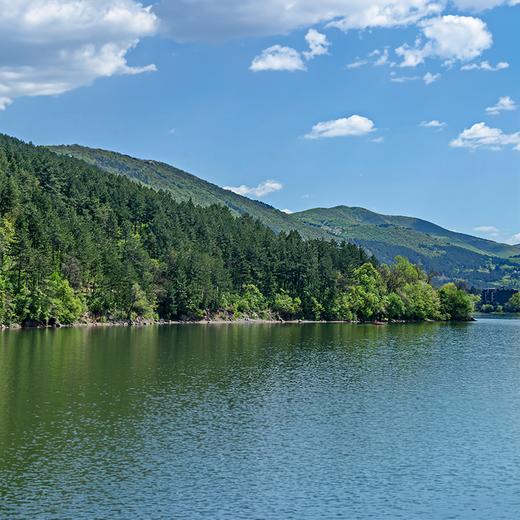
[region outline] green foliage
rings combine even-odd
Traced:
[[[475,298],[471,295],[460,289],[454,283],[450,283],[443,286],[439,291],[441,314],[447,319],[460,321],[470,319],[474,311],[475,302]]]
[[[149,299],[147,295],[137,282],[132,283],[132,289],[131,304],[129,312],[127,313],[133,320],[141,317],[145,319],[153,319],[157,317],[155,310],[155,301]]]
[[[237,309],[239,313],[252,317],[257,317],[262,315],[267,309],[267,302],[265,298],[258,288],[253,284],[247,284],[243,286],[243,290],[241,295],[237,300]]]
[[[282,290],[274,296],[274,301],[272,306],[272,310],[279,315],[282,319],[294,319],[300,316],[302,308],[302,303],[300,297],[292,297],[284,290]]]
[[[0,275],[0,324],[10,324],[12,317],[12,306],[11,295],[9,289],[8,282],[4,275]]]
[[[406,313],[406,308],[402,299],[397,293],[391,293],[386,296],[385,303],[386,314],[389,319],[399,320],[404,318]]]
[[[513,295],[509,300],[506,306],[506,309],[510,312],[520,312],[520,292],[518,292]]]
[[[371,263],[367,263],[355,270],[353,274],[354,284],[349,290],[347,294],[350,308],[355,317],[363,321],[379,319],[383,316],[384,308],[384,298],[386,290],[383,279],[379,271]]]
[[[324,315],[325,308],[323,304],[318,301],[313,295],[310,300],[310,307],[309,311],[308,316],[310,319],[318,321],[322,319]]]
[[[405,311],[404,318],[410,320],[424,320],[426,319],[437,320],[442,318],[439,296],[432,286],[422,280],[414,284],[406,284],[400,291],[400,296],[404,304]]]
[[[330,309],[329,316],[331,320],[346,321],[352,321],[356,319],[356,316],[352,309],[352,303],[348,294],[346,293],[340,293],[333,299],[332,305]]]
[[[426,281],[426,275],[418,266],[414,265],[407,259],[401,256],[397,256],[394,263],[389,268],[387,283],[389,291],[394,291],[409,284],[415,284],[421,281]]]
[[[84,303],[80,297],[75,294],[68,281],[62,277],[59,273],[53,273],[47,282],[45,302],[46,309],[41,316],[48,318],[55,318],[59,324],[71,324],[78,320],[86,310]]]

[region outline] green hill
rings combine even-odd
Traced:
[[[22,324],[26,326],[70,324],[80,320],[199,319],[205,317],[271,317],[277,315],[288,317],[342,319],[381,317],[385,292],[378,293],[379,304],[368,316],[364,300],[345,311],[345,280],[362,280],[367,272],[383,285],[382,275],[373,266],[364,250],[352,244],[339,244],[331,240],[305,240],[296,232],[278,234],[248,215],[237,217],[227,208],[219,204],[203,207],[188,201],[175,201],[168,192],[155,190],[65,155],[58,155],[43,147],[37,147],[0,134],[0,325]],[[439,296],[426,286],[431,301],[437,304],[427,316],[412,302],[395,317],[453,317],[452,313],[441,308]],[[425,290],[424,284],[417,284],[417,291]]]
[[[171,193],[174,199],[179,202],[191,200],[197,205],[204,206],[215,204],[226,205],[235,215],[243,215],[248,214],[261,221],[276,232],[296,230],[303,236],[307,238],[323,238],[329,235],[321,229],[307,226],[279,210],[262,202],[249,199],[222,188],[177,168],[161,162],[150,160],[142,160],[110,151],[89,148],[77,145],[70,146],[54,146],[49,148],[58,153],[79,159],[111,173],[122,175],[149,187],[165,190]]]
[[[520,286],[520,249],[516,246],[511,246],[448,230],[424,220],[410,217],[382,215],[362,208],[339,206],[332,208],[317,208],[294,214],[293,217],[314,228],[324,230],[340,239],[349,239],[369,250],[384,262],[389,262],[397,255],[405,256],[414,262],[421,264],[427,271],[438,273],[440,279],[463,279],[478,287],[497,284]]]
[[[399,254],[423,266],[427,271],[438,273],[438,282],[462,279],[475,286],[504,285],[520,288],[520,248],[447,230],[430,222],[411,217],[382,215],[365,209],[342,206],[328,209],[319,208],[288,215],[266,204],[236,194],[167,164],[151,160],[142,160],[114,152],[73,145],[49,147],[55,152],[82,160],[108,172],[124,176],[149,187],[168,191],[176,201],[192,200],[196,205],[207,206],[214,204],[226,205],[235,215],[249,214],[277,232],[282,231],[297,230],[304,238],[331,238],[352,241],[368,249],[382,262],[390,262]]]

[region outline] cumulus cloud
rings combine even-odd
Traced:
[[[302,55],[306,60],[310,60],[317,56],[327,54],[330,43],[327,39],[326,35],[321,33],[314,29],[310,29],[306,34],[305,39],[309,46],[309,50],[302,53],[293,48],[279,45],[274,45],[264,50],[260,55],[255,57],[250,65],[250,69],[255,72],[271,70],[274,71],[299,71],[306,70],[306,66],[302,58]]]
[[[336,137],[361,136],[369,134],[376,130],[374,123],[369,119],[365,117],[357,115],[353,115],[349,117],[316,123],[312,128],[311,132],[305,135],[305,138],[310,139],[331,138]]]
[[[17,98],[23,96],[57,95],[91,83],[98,78],[121,74],[138,74],[156,70],[154,65],[135,67],[127,64],[126,54],[138,43],[140,38],[152,35],[156,32],[158,21],[154,13],[134,0],[17,0],[0,0],[0,32],[2,39],[0,57],[0,109],[4,108]]]
[[[317,56],[323,55],[328,53],[328,49],[330,44],[325,34],[321,33],[314,29],[310,29],[306,34],[305,39],[309,46],[309,50],[303,53],[306,59],[311,59]]]
[[[486,108],[486,112],[490,115],[498,115],[502,112],[507,111],[513,111],[517,110],[518,106],[514,100],[508,96],[500,97],[497,103],[494,105]]]
[[[280,191],[283,187],[282,183],[272,180],[268,180],[259,184],[255,187],[250,187],[246,185],[241,185],[237,187],[225,186],[224,189],[228,190],[240,195],[245,196],[249,196],[262,197],[274,192]]]
[[[433,120],[429,121],[424,121],[419,124],[420,127],[425,128],[430,128],[434,129],[441,130],[447,126],[447,123],[439,121],[440,120]]]
[[[443,59],[448,65],[456,61],[469,61],[479,56],[493,44],[493,38],[484,21],[478,18],[466,16],[447,15],[426,20],[419,23],[426,41],[423,45],[422,39],[418,38],[413,46],[405,44],[396,49],[396,53],[402,58],[401,67],[414,67],[424,62],[426,58],[435,57]]]
[[[488,127],[485,123],[480,122],[465,130],[455,139],[451,141],[450,146],[456,148],[464,148],[472,150],[483,148],[497,151],[507,147],[512,146],[515,150],[520,151],[520,132],[510,134],[504,133],[501,129]]]
[[[287,209],[284,209],[280,210],[284,213],[288,214],[292,214],[295,213],[291,210],[286,208]]]
[[[463,71],[482,70],[483,71],[494,72],[508,69],[510,65],[508,62],[500,62],[495,65],[490,64],[487,60],[477,63],[473,63],[464,65],[460,68]]]
[[[345,30],[403,26],[412,24],[426,17],[439,14],[446,4],[446,0],[294,0],[264,0],[260,2],[256,0],[161,0],[154,9],[161,19],[163,33],[179,41],[224,40],[233,38],[277,35],[286,34],[296,29],[306,28],[323,23]]]
[[[290,72],[306,70],[306,67],[299,52],[292,48],[279,45],[274,45],[262,51],[260,55],[255,57],[250,65],[250,69],[255,72],[271,70],[272,71],[290,71]]]

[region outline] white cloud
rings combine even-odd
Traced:
[[[486,60],[479,63],[475,63],[467,64],[461,67],[461,71],[484,70],[482,71],[494,72],[508,69],[510,66],[508,62],[500,62],[495,65],[491,64]]]
[[[518,106],[514,100],[508,96],[500,97],[497,103],[493,106],[486,108],[486,112],[490,115],[498,115],[502,112],[507,111],[517,111]]]
[[[309,46],[309,51],[303,53],[306,59],[311,59],[317,56],[323,55],[328,53],[328,47],[330,46],[330,42],[327,39],[326,35],[319,32],[314,29],[310,29],[306,34],[305,39]]]
[[[478,226],[473,229],[473,230],[478,233],[487,235],[491,237],[495,237],[499,236],[500,232],[500,230],[494,226]]]
[[[345,66],[349,69],[356,69],[361,67],[370,63],[369,61],[365,59],[361,59],[357,58],[355,61],[348,64]]]
[[[163,33],[172,37],[178,41],[225,40],[235,38],[265,36],[286,34],[296,29],[306,28],[325,23],[343,30],[403,26],[413,24],[426,17],[439,14],[446,4],[446,0],[269,0],[161,0],[154,9],[161,19]]]
[[[282,183],[272,180],[268,180],[261,183],[255,187],[251,187],[243,185],[237,187],[225,186],[224,189],[228,190],[240,195],[245,196],[249,196],[262,197],[274,192],[280,191],[283,187]]]
[[[376,130],[374,123],[369,119],[365,117],[357,115],[353,115],[347,118],[343,118],[322,122],[320,122],[313,126],[311,132],[304,136],[306,139],[313,139],[353,136],[361,136],[369,134]]]
[[[309,46],[309,50],[302,53],[293,48],[279,45],[272,46],[262,51],[262,53],[254,58],[250,66],[250,70],[257,72],[270,70],[275,71],[301,71],[306,70],[306,66],[302,58],[302,55],[306,60],[310,60],[318,56],[328,54],[328,50],[330,43],[327,39],[326,35],[319,32],[314,29],[310,29],[306,34],[305,39]]]
[[[287,209],[284,209],[280,210],[284,213],[288,214],[292,214],[295,213],[291,210],[286,208]]]
[[[422,76],[398,76],[394,70],[391,74],[390,80],[395,83],[404,83],[412,81],[417,81],[422,80],[426,85],[430,85],[437,81],[441,78],[441,73],[433,74],[429,72]]]
[[[464,148],[472,150],[483,148],[497,151],[502,149],[507,146],[512,146],[515,150],[520,151],[520,132],[510,134],[504,133],[501,129],[488,127],[485,123],[480,122],[465,130],[455,139],[450,144],[451,147],[460,148]]]
[[[392,81],[390,82],[399,83],[404,83],[412,81],[416,81],[421,80],[421,76],[400,76],[392,75],[390,79]]]
[[[362,59],[358,57],[352,62],[346,66],[349,69],[354,69],[359,68],[365,65],[371,64],[376,67],[387,65],[391,65],[389,58],[389,52],[388,48],[384,48],[383,51],[377,49],[368,54],[367,58]]]
[[[459,9],[463,10],[467,10],[480,11],[490,9],[497,7],[501,5],[508,5],[512,6],[520,4],[520,0],[453,0],[453,2]]]
[[[329,22],[328,27],[334,27],[346,31],[354,29],[381,28],[386,28],[411,25],[426,17],[438,14],[443,10],[443,3],[426,0],[375,1],[363,2],[346,1],[342,4],[350,4],[351,8],[351,12],[339,19]]]
[[[511,245],[520,245],[520,233],[518,233],[514,235],[509,239],[506,242]]]
[[[378,50],[372,51],[374,52],[370,55],[376,57],[376,59],[374,63],[374,66],[382,66],[388,64],[389,60],[389,53],[388,48],[385,48],[382,53]]]
[[[424,121],[419,124],[420,127],[425,128],[431,128],[439,130],[441,130],[447,126],[447,123],[439,121],[440,120],[433,120],[429,121]]]
[[[156,70],[154,64],[136,68],[127,64],[126,55],[142,38],[155,33],[159,21],[150,9],[133,0],[0,0],[0,33],[2,39],[0,57],[0,110],[17,98],[23,96],[56,95],[90,84],[98,78],[121,74],[137,74]]]
[[[254,58],[250,66],[250,69],[255,72],[272,70],[273,71],[290,71],[290,72],[306,70],[306,67],[299,52],[292,48],[279,45],[274,45],[262,51],[260,55]]]
[[[455,61],[469,61],[479,56],[492,45],[493,39],[484,22],[478,18],[463,16],[448,15],[422,21],[420,24],[426,43],[423,44],[421,39],[417,39],[413,46],[405,44],[396,49],[396,53],[403,58],[400,67],[414,67],[424,62],[427,57],[439,57],[449,64]]]
[[[433,74],[429,72],[427,72],[422,78],[426,85],[429,85],[434,83],[439,80],[440,80],[441,76],[441,74],[439,73]]]
[[[385,139],[385,138],[381,136],[379,137],[378,137],[371,139],[371,142],[378,144],[380,144],[384,143]]]

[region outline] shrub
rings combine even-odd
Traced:
[[[454,283],[450,283],[443,286],[439,291],[441,313],[446,319],[458,321],[462,321],[470,319],[474,310],[475,298],[471,295],[460,289]]]
[[[279,314],[280,317],[286,319],[293,319],[299,316],[301,312],[301,299],[298,297],[291,297],[285,290],[281,290],[280,292],[275,295],[273,305],[273,311]]]

